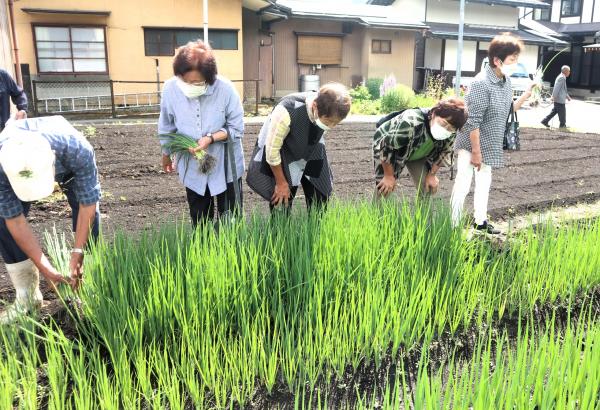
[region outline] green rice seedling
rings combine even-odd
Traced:
[[[189,136],[179,133],[170,133],[158,135],[163,147],[172,153],[177,155],[178,159],[182,159],[186,161],[186,173],[187,171],[187,167],[192,156],[189,151],[190,149],[197,148],[198,144],[197,140]],[[203,150],[195,153],[194,159],[198,161],[199,171],[204,174],[210,174],[216,165],[217,161],[215,157]]]
[[[271,391],[283,387],[300,399],[298,407],[329,406],[328,387],[352,370],[362,371],[372,365],[376,370],[391,358],[413,354],[438,338],[477,325],[485,328],[504,315],[522,316],[549,302],[576,300],[600,284],[599,222],[515,233],[502,253],[484,241],[465,242],[460,231],[452,229],[447,212],[421,202],[413,206],[391,201],[378,207],[363,203],[331,203],[325,213],[294,213],[288,218],[254,216],[224,225],[217,235],[209,226],[193,231],[182,223],[160,226],[134,237],[123,232],[108,240],[102,237],[86,256],[86,282],[80,293],[83,315],[76,318],[77,343],[53,334],[48,324],[17,338],[27,322],[16,331],[0,329],[1,350],[8,364],[0,369],[13,382],[0,390],[12,395],[16,406],[37,405],[35,368],[56,365],[46,387],[49,399],[66,396],[66,403],[109,408],[190,407],[232,407],[248,404],[259,386]],[[423,358],[420,378],[415,382],[406,368],[401,370],[397,387],[381,385],[364,395],[363,402],[370,407],[374,394],[382,406],[386,403],[463,408],[478,404],[517,407],[531,402],[570,404],[572,393],[589,403],[594,396],[591,368],[578,366],[584,373],[560,363],[562,357],[577,363],[576,347],[566,351],[560,338],[549,335],[545,342],[528,330],[517,347],[501,341],[506,356],[494,356],[498,340],[491,344],[483,337],[472,362],[449,362],[443,374],[429,371]],[[50,353],[45,363],[30,349],[32,344]],[[551,368],[541,365],[543,353],[555,358]],[[519,393],[519,383],[530,386],[531,398]],[[67,245],[59,241],[51,255],[61,255]],[[591,340],[570,339],[584,351]],[[549,373],[569,382],[547,384]],[[63,382],[72,387],[65,392],[58,385]],[[59,375],[61,354],[65,367]]]

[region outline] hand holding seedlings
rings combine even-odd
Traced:
[[[212,142],[211,138],[206,137],[202,137],[196,142],[198,142],[198,146],[197,147],[189,148],[189,152],[193,155],[195,155],[199,152],[201,151],[205,151]]]
[[[385,175],[382,179],[377,185],[377,188],[380,195],[386,196],[388,195],[395,190],[396,184],[396,178],[392,175]]]
[[[163,134],[159,135],[163,148],[166,149],[172,153],[181,156],[178,160],[182,158],[188,163],[190,158],[194,157],[198,162],[200,172],[204,174],[209,174],[214,169],[217,161],[215,157],[206,152],[206,148],[202,149],[200,143],[203,139],[211,140],[209,138],[205,137],[198,141],[191,137],[183,134],[175,133]],[[168,173],[167,169],[173,169],[172,163],[168,168],[165,157],[163,155],[163,169]]]
[[[58,294],[58,286],[61,284],[65,284],[71,286],[73,289],[73,282],[61,274],[57,272],[52,268],[52,270],[42,271],[41,272],[44,277],[50,286],[54,293]]]
[[[274,192],[271,199],[271,204],[275,206],[282,204],[288,206],[289,199],[291,195],[288,183],[286,181],[275,185]]]
[[[83,279],[83,261],[84,257],[83,253],[72,252],[69,266],[71,278],[71,282],[70,284],[74,291],[77,291]]]
[[[424,184],[425,186],[425,192],[432,194],[438,193],[437,192],[439,184],[439,180],[434,174],[428,173],[425,178]]]

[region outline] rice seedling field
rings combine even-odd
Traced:
[[[88,254],[85,285],[63,319],[49,318],[40,323],[30,320],[0,330],[0,408],[100,409],[345,408],[427,409],[550,408],[595,409],[600,401],[600,219],[557,226],[548,225],[516,232],[501,248],[486,240],[466,240],[464,231],[451,228],[447,210],[438,204],[389,201],[378,207],[366,202],[338,201],[323,214],[296,212],[289,219],[253,213],[247,218],[221,225],[218,233],[211,227],[192,232],[186,223],[167,223],[134,235],[125,231],[101,240]],[[50,234],[47,246],[56,264],[65,267],[67,246],[63,236]]]

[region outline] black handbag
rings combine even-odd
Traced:
[[[514,105],[512,103],[508,119],[507,120],[506,127],[504,135],[503,148],[504,150],[513,151],[517,151],[521,149],[520,142],[520,131],[517,113],[514,109]]]

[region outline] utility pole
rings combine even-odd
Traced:
[[[457,55],[456,71],[455,82],[455,95],[458,96],[460,95],[460,86],[461,80],[462,60],[463,46],[464,30],[465,6],[465,0],[460,0],[459,32],[458,34]]]
[[[208,0],[203,0],[203,7],[204,31],[203,36],[204,34],[204,40],[203,38],[204,43],[209,44],[208,35]]]
[[[17,39],[15,23],[13,6],[14,4],[13,0],[8,0],[9,14],[11,29],[13,47],[15,64],[16,68],[15,69],[15,77],[16,81],[19,86],[23,87],[22,75],[21,71],[19,55],[18,43]]]

